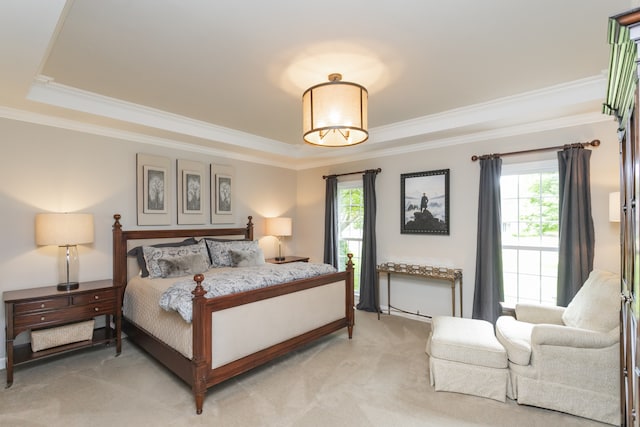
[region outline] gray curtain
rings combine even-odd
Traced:
[[[502,310],[500,302],[504,300],[503,279],[502,248],[501,243],[501,210],[500,181],[502,160],[498,158],[480,159],[480,177],[479,192],[475,286],[472,318],[481,319],[494,323],[501,314]]]
[[[356,309],[373,312],[379,312],[379,299],[378,290],[376,284],[376,267],[377,263],[376,248],[376,205],[375,180],[377,175],[377,171],[367,171],[363,176],[363,200],[364,208],[363,241],[361,259],[360,284],[360,298]]]
[[[324,263],[332,265],[338,269],[338,217],[337,194],[337,177],[333,176],[328,176],[326,180],[325,209],[325,224],[324,247]]]
[[[568,149],[558,152],[559,172],[559,251],[557,297],[557,305],[566,307],[586,280],[593,267],[595,235],[591,209],[590,182],[590,161],[591,151],[580,148]]]

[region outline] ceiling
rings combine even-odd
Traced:
[[[10,0],[0,3],[0,116],[147,143],[298,169],[326,164],[483,140],[611,120],[600,114],[608,69],[607,18],[636,6],[638,1],[626,0],[453,0],[445,1],[411,0],[327,0],[315,3],[298,1],[120,0]],[[332,71],[368,88],[370,139],[362,145],[345,148],[312,147],[302,141],[301,94],[306,88],[325,81]]]

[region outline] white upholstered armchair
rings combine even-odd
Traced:
[[[567,308],[535,305],[516,305],[516,318],[509,316],[501,316],[496,323],[496,336],[508,353],[510,382],[507,395],[519,403],[552,409],[616,425],[620,425],[619,337],[620,281],[618,275],[604,271],[594,270]]]

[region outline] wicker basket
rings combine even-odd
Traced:
[[[31,343],[32,351],[35,352],[54,347],[77,342],[91,340],[92,338],[95,320],[81,322],[58,327],[35,331],[31,331]]]

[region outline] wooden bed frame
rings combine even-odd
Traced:
[[[354,295],[353,266],[350,253],[346,271],[300,280],[260,289],[209,299],[204,297],[206,292],[200,284],[204,278],[201,274],[194,277],[194,289],[192,331],[193,356],[191,360],[129,321],[123,315],[123,330],[130,340],[146,351],[175,374],[191,386],[195,400],[197,414],[201,414],[205,393],[208,388],[290,352],[295,349],[347,326],[349,340],[352,338],[354,322]],[[294,293],[339,282],[345,280],[345,304],[344,317],[291,338],[219,367],[212,368],[212,313],[230,308]],[[114,284],[123,288],[119,295],[123,295],[128,282],[127,261],[128,240],[168,239],[192,237],[239,236],[253,241],[253,225],[251,215],[245,228],[170,229],[154,230],[136,230],[124,231],[119,221],[121,216],[115,213],[113,229],[113,276]]]

